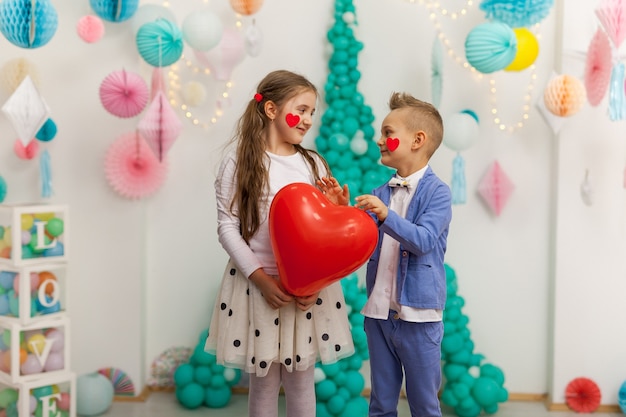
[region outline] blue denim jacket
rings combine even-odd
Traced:
[[[379,227],[379,235],[378,244],[367,265],[366,279],[367,295],[371,294],[376,278],[383,235],[384,232],[400,243],[399,263],[397,281],[397,292],[399,304],[422,309],[436,309],[443,310],[446,302],[446,278],[444,266],[444,256],[447,246],[447,237],[452,215],[450,188],[436,176],[429,166],[418,184],[416,191],[408,206],[406,219],[391,210],[384,222],[378,222],[377,217],[372,214]],[[389,205],[392,188],[385,184],[373,190],[373,194]]]

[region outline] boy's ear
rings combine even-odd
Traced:
[[[415,132],[411,148],[415,150],[416,150],[422,147],[426,142],[426,136],[425,132],[420,130],[420,131]]]
[[[273,101],[269,100],[265,102],[264,107],[265,114],[271,119],[275,119],[277,112],[277,107],[276,105]]]

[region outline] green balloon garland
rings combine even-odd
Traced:
[[[481,364],[484,358],[482,354],[474,354],[474,344],[470,337],[470,332],[467,326],[469,318],[461,312],[466,301],[457,293],[458,285],[455,271],[446,264],[447,300],[443,318],[444,322],[444,335],[441,348],[442,352],[443,372],[446,381],[441,395],[441,402],[453,408],[458,417],[477,417],[483,409],[487,414],[494,414],[498,409],[498,403],[508,401],[508,392],[503,386],[505,377],[501,369],[491,364]]]
[[[379,163],[380,151],[375,139],[376,129],[371,125],[375,119],[370,106],[366,105],[364,97],[358,90],[357,85],[361,76],[358,66],[358,54],[364,45],[354,37],[353,28],[356,24],[356,13],[352,0],[335,0],[335,23],[327,33],[327,37],[333,49],[328,65],[329,73],[324,90],[327,108],[321,118],[319,133],[315,140],[316,149],[325,157],[339,183],[348,185],[352,197],[371,192],[376,187],[386,182],[393,171]]]

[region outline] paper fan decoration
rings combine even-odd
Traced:
[[[76,29],[79,36],[82,40],[88,43],[94,43],[100,40],[104,36],[105,30],[104,22],[99,17],[92,15],[87,15],[82,17],[78,20]]]
[[[612,51],[610,43],[606,33],[599,28],[592,39],[588,48],[585,65],[584,80],[588,102],[593,106],[597,106],[601,102],[607,91],[610,82],[612,62]]]
[[[586,93],[585,88],[581,81],[572,75],[563,74],[555,77],[550,80],[544,91],[544,100],[546,108],[555,115],[562,117],[568,117],[578,112],[581,108],[586,100]]]
[[[158,190],[165,181],[167,173],[167,164],[158,161],[140,134],[134,132],[120,136],[109,148],[105,158],[105,175],[108,182],[115,191],[122,196],[131,199],[138,199],[149,196]]]
[[[176,370],[180,365],[188,362],[193,352],[193,351],[190,347],[172,347],[167,349],[152,362],[150,376],[147,383],[149,387],[168,388],[175,387],[174,374]]]
[[[483,0],[480,4],[480,9],[486,12],[487,19],[494,19],[507,24],[512,27],[524,27],[531,26],[541,21],[548,15],[550,10],[554,3],[554,0]]]
[[[105,109],[112,114],[121,118],[129,118],[135,116],[141,112],[147,104],[149,95],[147,84],[141,76],[135,73],[122,70],[111,72],[100,85],[99,93],[101,102]]]
[[[98,372],[108,378],[112,382],[114,389],[114,394],[118,396],[135,396],[135,388],[133,383],[129,376],[125,372],[120,369],[112,367],[108,367],[99,369]]]
[[[56,10],[49,0],[5,0],[0,3],[0,31],[6,38],[11,43],[19,47],[26,48],[38,48],[48,43],[52,38],[56,32],[58,24],[58,18]]]
[[[496,216],[500,215],[502,210],[507,202],[514,188],[514,184],[510,180],[497,161],[495,161],[491,166],[484,177],[481,179],[478,190],[479,194]]]
[[[30,76],[31,79],[36,87],[39,87],[39,74],[36,65],[25,58],[16,58],[5,63],[0,71],[0,82],[4,91],[11,95],[16,90],[23,81],[26,76]]]
[[[435,107],[439,108],[441,100],[443,85],[442,75],[443,73],[443,54],[441,42],[436,36],[433,42],[431,53],[431,89],[432,103]]]
[[[597,17],[604,29],[616,48],[619,48],[621,44],[626,37],[626,3],[622,0],[602,0],[599,6],[594,10]]]
[[[567,405],[573,410],[580,413],[590,413],[595,411],[599,407],[601,400],[601,393],[599,388],[595,382],[590,379],[582,377],[573,379],[567,386],[565,393],[565,400]]]
[[[466,37],[465,44],[465,54],[469,63],[481,73],[491,73],[505,68],[514,60],[517,50],[517,38],[512,28],[506,24],[496,21],[481,24],[473,28]]]
[[[138,130],[145,139],[151,150],[159,161],[163,161],[167,153],[180,133],[182,125],[175,112],[169,103],[163,92],[159,91],[148,108],[137,127]]]
[[[30,142],[49,117],[49,108],[37,90],[30,76],[26,76],[20,85],[5,103],[2,109],[10,120],[24,146],[28,146]]]

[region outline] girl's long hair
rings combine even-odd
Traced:
[[[278,70],[270,73],[260,82],[256,92],[262,96],[261,102],[252,97],[239,121],[233,139],[238,141],[236,154],[237,162],[235,173],[237,186],[230,208],[231,212],[236,206],[240,223],[241,234],[246,242],[257,232],[263,220],[261,216],[260,204],[265,204],[264,197],[269,189],[269,176],[267,168],[266,141],[266,131],[271,121],[264,112],[264,103],[270,99],[280,109],[284,103],[296,95],[306,91],[313,91],[317,96],[317,88],[303,76],[286,70]],[[301,154],[310,165],[313,175],[316,180],[321,177],[318,168],[315,155],[322,161],[327,172],[323,175],[331,175],[327,162],[316,152],[305,148],[300,145],[294,145],[297,152]]]

